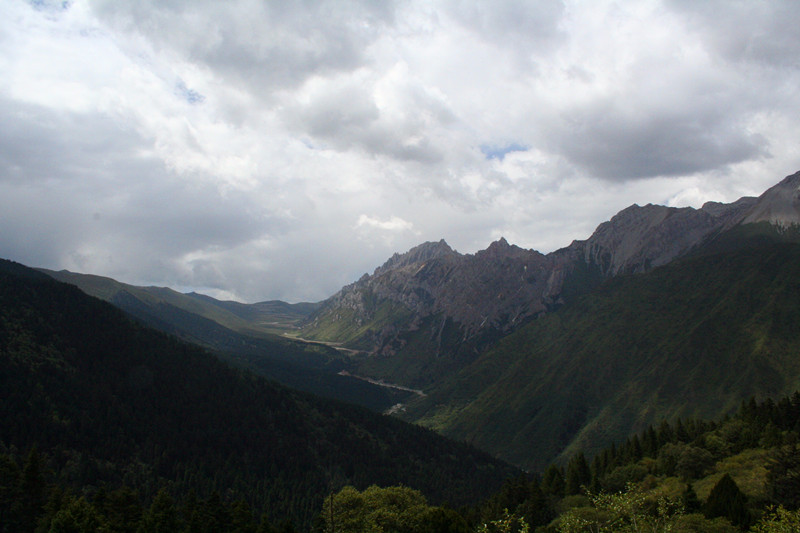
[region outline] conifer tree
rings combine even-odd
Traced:
[[[643,434],[642,441],[642,451],[644,456],[655,458],[658,453],[658,438],[652,425],[649,425]]]
[[[542,481],[542,489],[545,494],[563,498],[565,491],[565,484],[564,477],[560,469],[554,465],[550,465],[544,474]]]
[[[589,484],[591,480],[591,472],[587,462],[583,453],[581,452],[572,457],[567,467],[565,485],[565,493],[568,495],[578,494],[582,492],[582,488]]]
[[[20,470],[17,464],[10,455],[4,454],[0,454],[0,532],[3,533],[11,532],[13,526],[16,522],[16,515],[19,506]]]
[[[782,505],[788,509],[793,510],[800,508],[800,449],[796,444],[779,448],[770,459],[767,474],[767,494],[774,503]]]
[[[666,420],[662,420],[659,426],[657,433],[659,444],[659,446],[664,446],[665,444],[674,442],[675,436],[672,428]]]
[[[751,520],[750,514],[746,506],[746,498],[729,474],[725,474],[716,484],[709,495],[703,510],[707,518],[723,517],[728,519],[733,524],[739,526],[743,529],[749,527]]]
[[[21,529],[24,531],[33,531],[36,525],[36,521],[43,509],[46,500],[45,493],[45,484],[43,470],[42,458],[37,447],[33,447],[30,451],[24,464],[20,481],[21,512],[19,516]]]
[[[683,442],[685,443],[691,441],[689,434],[680,418],[678,418],[675,428],[675,437],[678,442]]]
[[[156,495],[149,509],[144,513],[138,533],[166,533],[180,530],[181,525],[174,501],[167,491],[162,488]]]
[[[686,513],[694,513],[700,511],[702,507],[702,505],[696,493],[691,484],[687,484],[686,488],[681,496],[681,503]]]
[[[634,435],[631,439],[630,444],[630,448],[629,455],[631,461],[637,461],[641,459],[643,455],[642,447],[639,439],[638,435]]]

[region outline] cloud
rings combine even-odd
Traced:
[[[95,12],[107,23],[118,31],[140,35],[154,45],[159,53],[173,54],[182,59],[204,64],[223,77],[225,82],[246,85],[253,93],[269,96],[275,88],[295,88],[311,76],[352,70],[366,61],[365,50],[393,18],[392,2],[351,1],[291,2],[262,2],[258,0],[237,0],[221,3],[212,0],[165,2],[154,0],[133,3],[99,0],[92,3]]]
[[[769,2],[742,2],[732,3],[718,0],[703,2],[693,2],[686,0],[670,0],[669,5],[673,7],[686,18],[695,36],[705,43],[709,51],[728,61],[746,63],[760,70],[767,68],[800,68],[800,37],[794,29],[796,20],[800,17],[800,5],[790,0],[780,0]]]
[[[392,232],[409,231],[413,229],[413,224],[396,216],[392,216],[387,220],[382,220],[362,214],[360,215],[356,224],[356,228],[365,227],[369,227]]]
[[[97,273],[129,282],[176,286],[251,301],[268,299],[319,300],[420,241],[444,239],[464,253],[475,252],[502,235],[517,245],[549,251],[587,237],[598,224],[631,203],[695,204],[758,193],[800,167],[800,135],[797,131],[800,39],[790,23],[798,18],[795,2],[741,3],[662,1],[649,2],[499,1],[372,2],[368,0],[283,2],[186,0],[127,2],[76,0],[72,2],[0,2],[0,248],[4,256],[32,265]]]
[[[761,135],[748,133],[744,119],[718,109],[694,109],[688,106],[671,110],[652,109],[634,110],[633,114],[619,102],[596,102],[590,108],[574,110],[566,119],[556,148],[572,162],[600,178],[621,181],[659,176],[684,176],[767,156],[767,140]]]

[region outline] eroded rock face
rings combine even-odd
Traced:
[[[750,209],[744,218],[743,223],[749,223],[768,222],[783,229],[793,226],[800,225],[800,172],[787,177],[778,184],[768,190],[759,198],[757,203]]]
[[[402,319],[378,325],[369,334],[375,347],[387,346],[386,338],[417,327],[426,316],[437,315],[459,324],[465,339],[487,329],[507,331],[529,318],[548,311],[563,303],[563,289],[576,272],[596,274],[598,280],[616,275],[642,272],[667,263],[690,252],[717,235],[737,225],[765,221],[781,227],[800,224],[800,172],[788,177],[758,198],[746,197],[729,204],[710,202],[699,208],[675,208],[649,204],[644,206],[632,205],[599,226],[590,238],[546,255],[512,245],[502,238],[476,254],[459,254],[444,241],[423,243],[403,254],[396,254],[372,273],[344,288],[325,303],[311,320],[336,320],[338,315],[361,325],[373,321],[378,302],[391,302],[405,310]],[[343,309],[350,310],[347,314],[337,312]]]
[[[757,203],[757,198],[743,198],[731,204],[707,203],[701,209],[687,208],[674,208],[649,204],[643,207],[633,205],[620,212],[609,221],[601,224],[588,240],[575,242],[570,246],[582,252],[584,262],[598,265],[604,277],[641,272],[666,264],[690,251],[712,236],[730,228],[741,221],[743,215]]]
[[[366,275],[355,283],[344,288],[325,303],[325,312],[342,306],[360,315],[362,320],[370,320],[374,306],[369,305],[368,299],[385,299],[401,304],[420,317],[441,313],[464,326],[466,336],[483,327],[505,328],[531,315],[546,311],[548,303],[546,296],[558,289],[559,283],[553,284],[553,264],[542,253],[509,245],[505,239],[500,239],[488,248],[473,255],[456,253],[443,241],[436,243],[424,243],[403,254],[396,254],[371,275]]]

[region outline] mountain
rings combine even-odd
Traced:
[[[277,301],[248,304],[222,301],[195,293],[183,294],[165,287],[140,287],[122,283],[107,277],[61,271],[39,270],[50,277],[79,287],[83,292],[107,301],[149,326],[212,350],[223,359],[291,387],[318,395],[364,406],[380,413],[408,397],[410,393],[379,386],[342,373],[354,369],[348,358],[333,348],[318,344],[303,343],[274,333],[286,328],[294,328],[297,323],[315,309],[316,304],[293,304]]]
[[[524,250],[501,239],[485,250],[472,255],[463,255],[451,249],[444,241],[423,244],[402,255],[395,255],[370,276],[366,275],[324,302],[321,308],[313,313],[300,331],[307,338],[339,342],[350,348],[364,351],[372,355],[359,368],[359,372],[423,388],[476,355],[485,346],[527,319],[552,309],[560,303],[554,290],[560,287],[562,274],[548,257],[531,250]]]
[[[800,323],[800,245],[791,243],[757,244],[739,250],[682,259],[642,274],[615,277],[556,311],[529,323],[496,343],[465,367],[426,391],[427,395],[408,404],[402,416],[457,439],[465,440],[511,462],[536,471],[552,461],[561,461],[581,449],[588,455],[662,420],[683,417],[716,419],[735,410],[744,398],[785,396],[800,388],[800,342],[795,324]]]
[[[398,415],[479,446],[515,464],[534,470],[580,449],[592,452],[658,421],[683,416],[717,418],[735,409],[743,398],[791,394],[800,384],[800,366],[795,355],[800,350],[792,324],[800,322],[800,210],[800,173],[789,176],[757,198],[743,198],[730,204],[709,202],[699,209],[633,205],[599,226],[590,238],[546,255],[512,246],[502,239],[474,255],[460,255],[444,243],[428,243],[396,257],[323,303],[301,330],[308,337],[341,341],[368,354],[358,368],[361,373],[421,387],[427,394],[410,401]]]
[[[458,254],[443,241],[423,244],[403,254],[397,254],[383,265],[331,297],[307,318],[300,332],[306,338],[338,342],[371,355],[358,367],[360,373],[426,388],[469,363],[491,343],[537,317],[553,311],[610,278],[625,274],[646,272],[720,242],[721,237],[743,226],[757,227],[761,222],[785,232],[798,221],[797,200],[800,172],[788,177],[758,198],[746,197],[730,204],[710,202],[698,209],[632,205],[598,227],[592,236],[546,255],[514,246],[502,238],[476,254]]]
[[[230,501],[243,497],[254,509],[267,512],[276,519],[288,518],[307,527],[329,491],[349,483],[357,486],[402,484],[423,491],[431,500],[460,505],[486,496],[516,470],[468,446],[444,439],[428,430],[362,409],[290,390],[249,373],[233,369],[200,348],[142,326],[112,306],[41,273],[7,261],[0,261],[0,434],[0,451],[5,455],[35,450],[46,458],[43,467],[51,472],[51,482],[87,495],[125,485],[147,501],[163,488],[182,499],[213,494]]]
[[[230,301],[222,301],[196,293],[183,294],[165,287],[140,287],[119,282],[110,278],[95,275],[74,273],[65,270],[57,271],[37,269],[58,280],[75,285],[89,295],[114,303],[122,303],[132,297],[151,308],[174,309],[181,310],[215,322],[235,332],[253,335],[261,335],[273,333],[294,327],[316,308],[316,304],[308,303],[291,304],[280,301],[271,301],[248,304]]]

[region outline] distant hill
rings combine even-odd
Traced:
[[[183,294],[169,288],[151,286],[147,287],[135,286],[119,282],[110,278],[88,274],[73,273],[65,270],[57,271],[37,269],[58,280],[76,285],[88,294],[112,303],[132,296],[144,304],[151,307],[159,306],[176,308],[213,321],[236,332],[251,335],[270,334],[294,327],[318,307],[318,304],[308,303],[291,304],[280,301],[268,301],[251,304],[229,301],[221,301],[208,296],[196,293]]]
[[[226,498],[244,497],[253,507],[307,526],[329,490],[349,483],[357,486],[403,484],[420,490],[432,500],[459,505],[486,496],[516,470],[468,446],[449,441],[427,430],[362,409],[296,392],[247,373],[233,369],[201,349],[139,325],[108,304],[15,263],[0,260],[0,420],[0,450],[26,450],[35,445],[46,455],[57,481],[79,491],[127,484],[147,500],[163,487],[184,495],[191,490],[202,496],[214,491]]]

